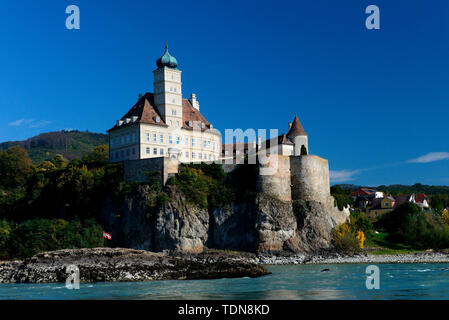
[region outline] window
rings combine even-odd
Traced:
[[[211,141],[209,141],[207,142],[208,146],[207,146],[210,150],[211,145]]]
[[[146,154],[150,154],[150,149],[148,146],[146,149]]]
[[[185,146],[188,146],[189,144],[189,140],[187,136],[185,138]]]
[[[179,128],[180,123],[179,125],[179,121],[176,121],[176,124]]]
[[[146,133],[146,141],[150,141],[150,133]]]
[[[213,159],[214,160],[216,160],[216,156],[214,154]]]
[[[172,126],[172,120],[169,120],[170,126]]]
[[[132,155],[135,155],[135,148],[132,148]]]
[[[215,149],[215,142],[212,143],[213,149],[214,151]]]
[[[175,86],[174,91],[175,92],[177,92],[177,88]]]
[[[172,98],[172,103],[175,104],[176,103],[174,98],[173,100]]]
[[[160,134],[160,143],[163,143],[164,141],[164,139],[163,134]]]
[[[176,116],[176,110],[174,109],[172,109],[172,115],[175,116]]]
[[[211,155],[210,153],[208,159],[209,157],[209,162],[211,159]]]
[[[202,157],[202,153],[199,153],[199,158],[201,161]]]
[[[117,152],[116,151],[115,156],[116,159],[119,158],[119,152]]]
[[[196,139],[192,138],[192,147],[196,146],[195,145],[195,140]]]
[[[130,149],[127,149],[126,151],[126,155],[129,156],[130,154]]]
[[[189,158],[189,152],[185,152],[185,157],[188,158]]]
[[[153,142],[157,142],[157,135],[155,132],[153,135]]]
[[[178,137],[180,136],[176,137],[176,144],[180,144],[180,137]]]
[[[193,153],[192,151],[192,158],[195,159],[195,155],[196,156],[194,151]]]
[[[124,136],[121,136],[121,144],[124,144]]]
[[[203,148],[207,148],[207,142],[205,139],[203,142]]]
[[[157,155],[157,148],[153,148],[153,155]]]
[[[135,134],[132,134],[132,142],[135,142]]]
[[[130,137],[129,133],[126,137],[126,142],[129,143],[130,141]]]
[[[164,150],[162,147],[160,150],[160,155],[164,155]]]
[[[169,136],[169,144],[172,144],[172,136]]]
[[[119,138],[116,138],[116,140],[115,144],[118,145],[119,145],[119,141],[120,143]]]
[[[114,143],[112,138],[110,141],[110,147],[113,148],[113,145]]]

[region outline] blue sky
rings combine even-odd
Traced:
[[[104,132],[135,103],[138,93],[152,92],[152,72],[157,58],[162,54],[166,40],[182,71],[184,97],[196,92],[203,115],[223,133],[225,128],[277,128],[283,133],[296,112],[309,136],[310,152],[328,159],[334,182],[374,185],[399,183],[412,184],[419,182],[427,184],[449,185],[449,1],[349,1],[283,1],[205,1],[137,1],[62,0],[14,1],[0,0],[0,108],[3,124],[0,128],[0,141],[24,139],[42,132],[64,129],[74,129]],[[367,30],[365,26],[365,8],[372,3],[380,8],[380,30]],[[80,30],[65,29],[66,8],[71,3],[80,7]]]

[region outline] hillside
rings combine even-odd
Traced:
[[[442,186],[426,185],[418,183],[411,186],[397,184],[393,185],[383,185],[376,187],[372,186],[368,188],[373,188],[381,191],[385,191],[394,196],[402,194],[423,193],[429,196],[439,194],[444,194],[449,195],[449,186]],[[333,187],[339,186],[343,189],[352,191],[364,186],[350,185],[352,184],[340,184]]]
[[[12,146],[21,146],[27,150],[32,161],[36,164],[44,160],[51,158],[56,154],[62,154],[65,158],[70,160],[75,158],[79,158],[93,150],[97,145],[108,144],[108,135],[99,133],[83,132],[74,130],[72,131],[62,131],[43,133],[23,141],[11,141],[0,143],[0,151],[7,149]]]

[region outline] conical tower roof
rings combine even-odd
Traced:
[[[288,133],[287,132],[287,137],[291,137],[303,135],[301,136],[308,136],[301,124],[296,114],[291,127]]]

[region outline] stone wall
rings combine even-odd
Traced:
[[[304,156],[300,156],[290,157],[291,187],[292,200],[315,201],[326,203],[329,201],[330,195],[329,169],[328,160],[314,155],[308,155]]]
[[[258,192],[266,194],[283,201],[291,201],[291,184],[290,163],[289,156],[276,155],[272,155],[268,157],[269,161],[265,164],[259,164],[260,168],[260,172],[257,186]],[[264,173],[264,169],[266,169]]]
[[[124,161],[124,180],[127,182],[132,182],[136,181],[141,182],[147,182],[148,178],[147,174],[151,172],[157,171],[161,173],[161,183],[165,184],[168,178],[172,175],[177,174],[180,163],[178,160],[165,157],[159,157],[157,158],[152,158],[136,160]]]

